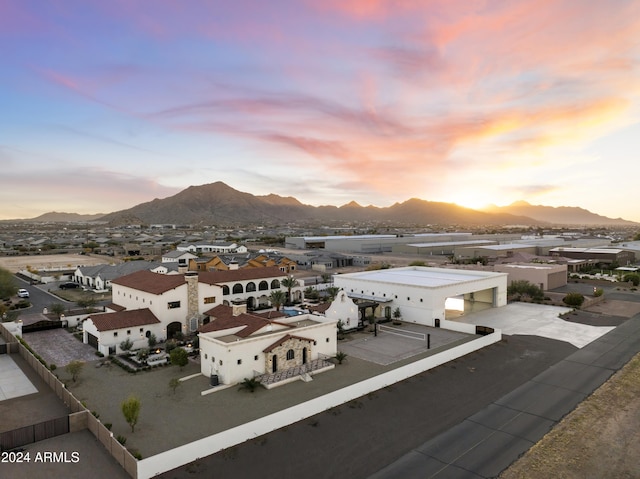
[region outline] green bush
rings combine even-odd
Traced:
[[[563,302],[569,306],[575,307],[578,308],[582,305],[585,299],[583,295],[579,293],[569,293],[563,298]]]

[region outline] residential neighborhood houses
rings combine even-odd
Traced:
[[[409,235],[302,236],[285,240],[296,249],[286,250],[239,242],[183,241],[166,244],[150,241],[161,227],[145,232],[137,231],[139,242],[123,238],[123,255],[94,266],[21,268],[18,274],[32,282],[43,282],[52,292],[61,281],[73,281],[88,293],[110,292],[109,302],[77,319],[80,339],[101,357],[127,360],[144,351],[142,365],[153,366],[169,363],[169,344],[186,349],[209,385],[203,396],[251,380],[266,388],[285,387],[292,381],[311,382],[315,375],[336,370],[345,334],[363,334],[362,351],[378,333],[395,336],[427,344],[425,337],[441,333],[456,334],[451,352],[442,344],[447,361],[494,344],[503,338],[500,329],[465,321],[471,314],[507,306],[509,286],[515,282],[527,282],[546,292],[566,287],[573,274],[606,275],[614,280],[635,269],[636,256],[633,247],[615,247],[610,238],[571,236],[564,238],[520,238],[512,233],[498,234],[434,233]],[[167,462],[183,464],[219,450],[220,442],[211,437],[176,460],[177,448],[135,463],[136,477],[150,477],[163,471]],[[304,414],[309,414],[377,390],[378,384],[365,391],[351,384],[329,402],[317,403]],[[439,353],[420,358],[421,369],[440,364]],[[373,346],[362,358],[384,357],[389,351]],[[322,244],[343,245],[341,252],[325,249]],[[403,366],[398,368],[396,381],[406,377]],[[95,237],[101,246],[109,243],[106,237]],[[272,431],[279,421],[261,428]],[[386,324],[393,319],[399,330]],[[81,251],[88,256],[96,253]]]

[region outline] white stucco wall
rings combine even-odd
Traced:
[[[338,275],[334,276],[334,285],[351,294],[391,299],[391,303],[385,304],[393,310],[399,307],[404,321],[433,326],[436,319],[445,319],[445,302],[447,298],[467,295],[473,291],[476,301],[485,301],[497,307],[506,305],[507,274],[476,271],[451,270],[441,268],[409,267],[392,269],[381,272],[369,272]],[[460,277],[459,281],[452,280],[440,286],[438,280],[430,281],[430,277],[436,277],[441,274]],[[412,282],[403,282],[404,272],[409,272]]]
[[[98,351],[102,352],[105,356],[109,355],[109,346],[116,346],[116,355],[123,352],[119,344],[129,338],[133,343],[132,350],[148,347],[148,339],[146,336],[148,330],[160,341],[165,340],[162,324],[155,324],[139,326],[135,326],[114,330],[99,332],[93,322],[90,318],[83,322],[83,343],[88,344],[88,333],[98,338]]]
[[[294,317],[299,321],[310,318],[316,321],[322,321],[317,324],[295,328],[282,328],[269,334],[259,334],[234,342],[225,342],[215,338],[221,336],[227,336],[237,330],[227,330],[222,332],[208,333],[200,333],[199,338],[201,365],[201,373],[206,376],[217,373],[220,383],[227,384],[233,384],[266,372],[265,368],[267,355],[263,351],[287,334],[297,336],[315,341],[310,347],[309,361],[317,359],[322,355],[334,357],[337,351],[337,321],[329,320],[314,315],[302,315]]]

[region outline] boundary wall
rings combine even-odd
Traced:
[[[137,479],[147,479],[159,474],[207,456],[294,423],[406,379],[500,341],[502,337],[500,329],[476,339],[415,362],[297,405],[250,422],[138,461]]]
[[[68,416],[69,424],[69,432],[76,432],[87,428],[101,443],[109,453],[124,469],[133,479],[138,479],[138,462],[127,449],[116,440],[111,432],[94,416],[85,407],[44,364],[39,361],[30,351],[26,349],[4,325],[0,322],[0,334],[7,342],[9,353],[18,353],[40,377],[56,394],[59,399],[68,407],[71,412]]]

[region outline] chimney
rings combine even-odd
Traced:
[[[237,316],[241,314],[245,314],[247,312],[247,308],[246,301],[243,301],[239,300],[237,301],[233,301],[232,304],[232,312],[233,316]]]
[[[229,270],[238,270],[239,268],[238,262],[234,260],[229,263]]]
[[[185,320],[187,321],[188,330],[190,331],[197,329],[197,323],[194,329],[194,324],[190,324],[191,320],[199,317],[198,298],[198,272],[187,272],[184,276],[187,286],[187,312]]]

